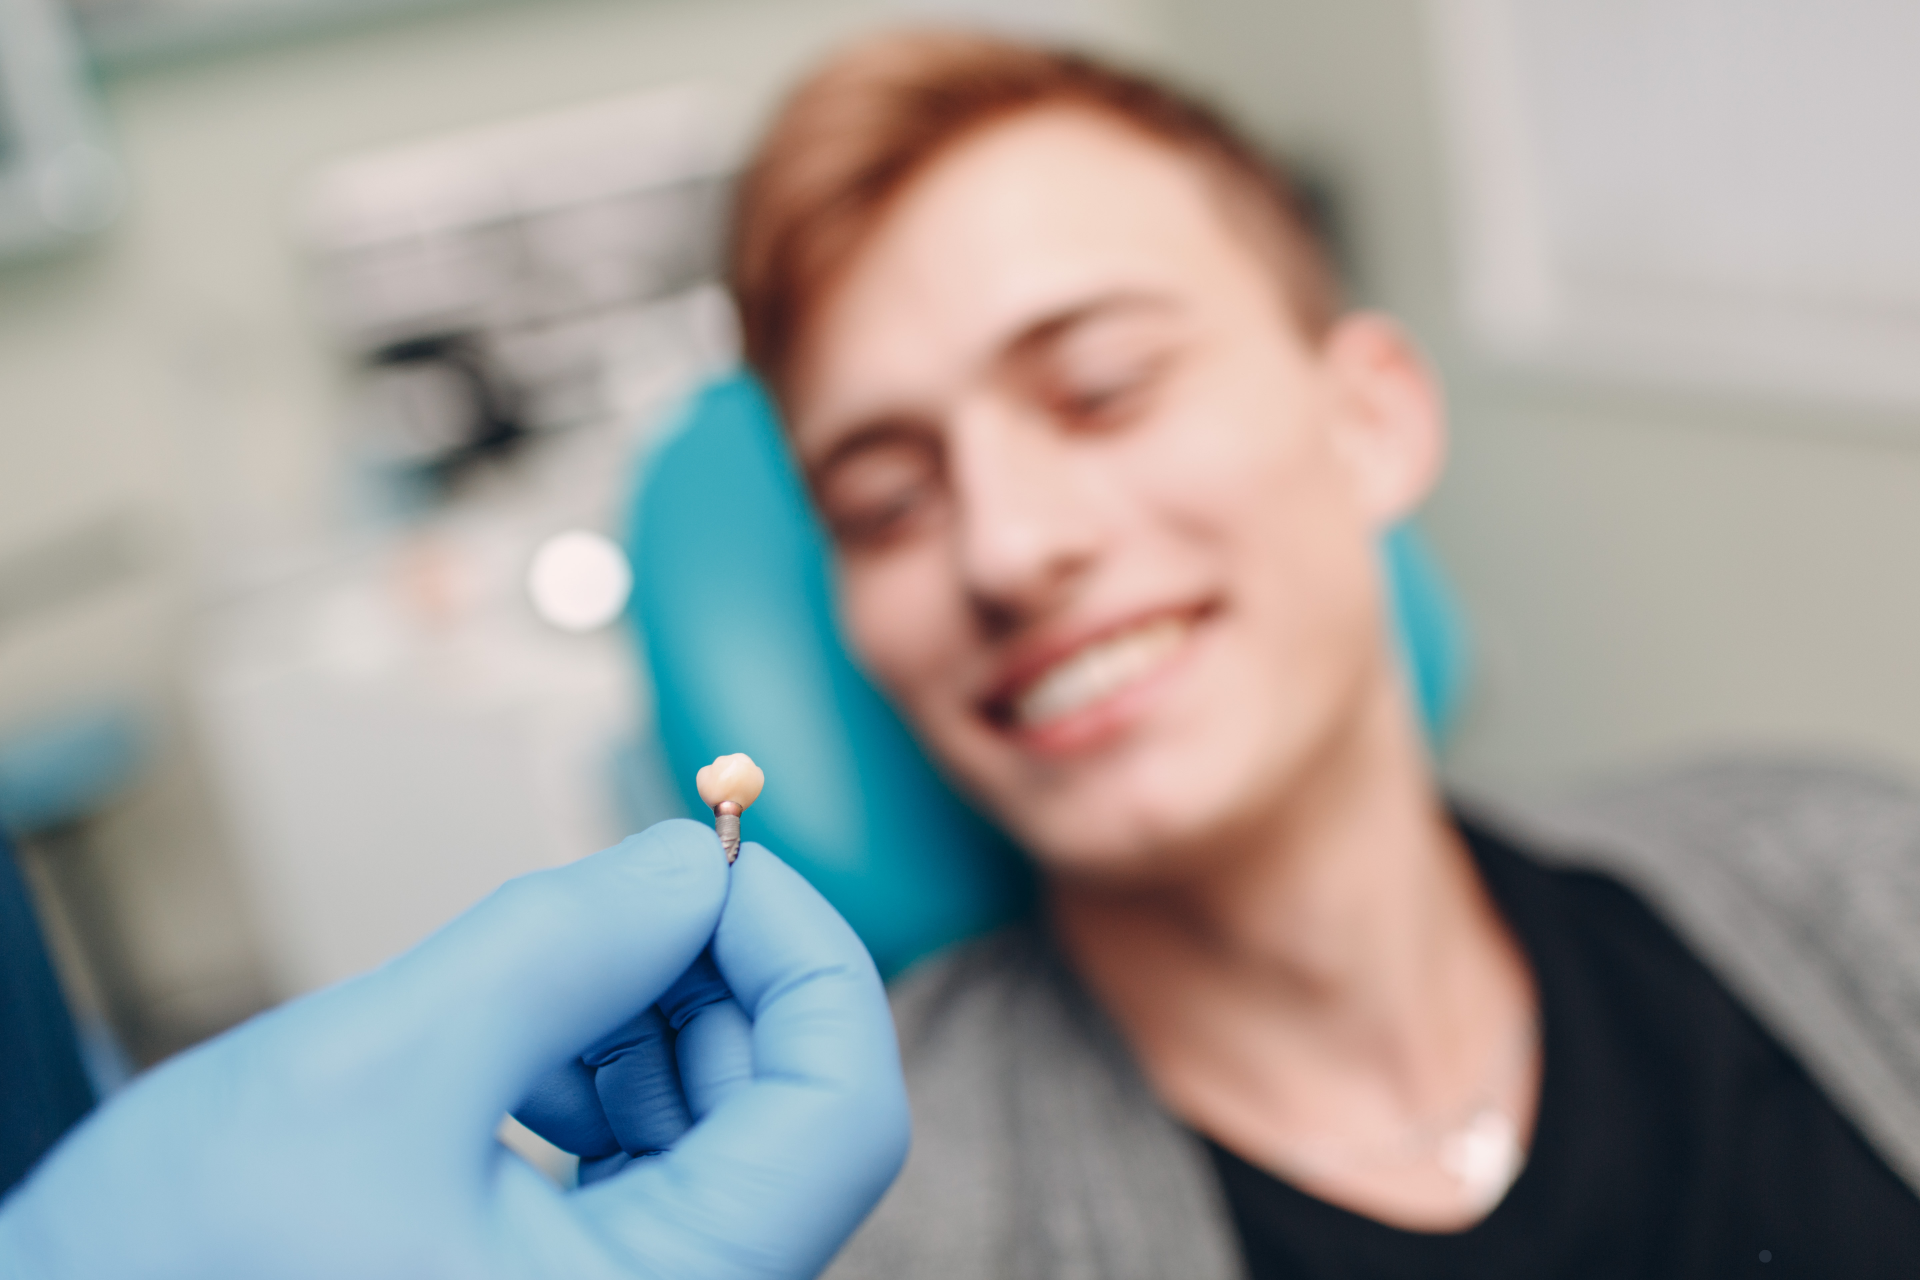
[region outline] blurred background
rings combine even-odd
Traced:
[[[1362,300],[1399,315],[1429,349],[1451,392],[1455,456],[1421,523],[1473,633],[1474,680],[1442,767],[1459,786],[1529,797],[1702,751],[1759,747],[1844,756],[1920,776],[1920,172],[1910,154],[1920,130],[1920,9],[1879,0],[663,0],[0,0],[0,821],[16,834],[102,1074],[154,1060],[279,999],[379,962],[517,872],[577,856],[678,809],[625,610],[632,574],[617,544],[637,465],[690,389],[733,363],[732,317],[714,274],[727,181],[778,91],[826,47],[870,26],[937,17],[1067,38],[1170,72],[1214,95],[1313,176]]]

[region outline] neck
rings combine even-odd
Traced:
[[[1049,908],[1066,954],[1126,1036],[1164,1101],[1187,1121],[1255,1160],[1291,1141],[1323,1144],[1400,1132],[1475,1103],[1493,1060],[1533,1026],[1532,978],[1439,801],[1399,683],[1386,676],[1365,700],[1348,733],[1325,749],[1290,793],[1191,876],[1143,889],[1061,881],[1049,885]]]

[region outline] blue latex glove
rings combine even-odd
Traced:
[[[418,947],[377,971],[271,1012],[148,1073],[65,1140],[0,1210],[0,1275],[19,1280],[90,1277],[261,1280],[268,1277],[808,1277],[823,1267],[892,1181],[904,1157],[909,1123],[892,1027],[877,973],[856,936],[806,882],[760,846],[746,845],[730,872],[711,829],[676,820],[570,866],[517,879]],[[601,1180],[565,1193],[496,1143],[501,1112],[516,1105],[535,1125],[586,1152]],[[672,1149],[629,1162],[619,1138],[636,1150]]]

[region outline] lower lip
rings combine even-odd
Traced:
[[[1146,716],[1157,699],[1190,663],[1206,620],[1196,618],[1181,641],[1156,667],[1116,692],[1080,710],[1033,727],[1013,726],[1005,730],[1024,748],[1036,754],[1058,757],[1085,753],[1105,747],[1123,737]]]

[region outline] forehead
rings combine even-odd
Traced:
[[[905,190],[816,312],[800,350],[795,382],[798,425],[870,411],[869,400],[936,398],[977,373],[1005,344],[1034,323],[1112,295],[1159,297],[1177,307],[1225,287],[1271,288],[1258,257],[1231,229],[1213,184],[1198,162],[1088,108],[1048,108],[992,125],[956,144]]]

